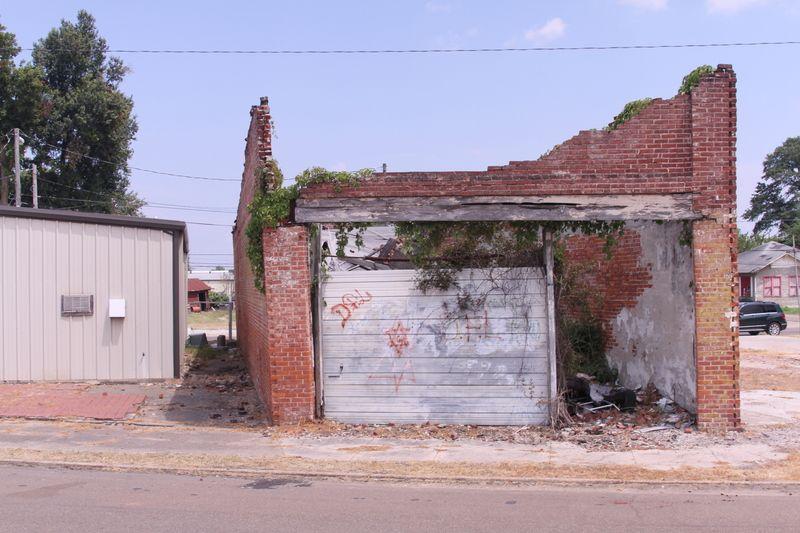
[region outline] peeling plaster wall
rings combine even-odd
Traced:
[[[615,343],[606,354],[611,365],[619,371],[620,380],[623,385],[633,388],[647,385],[651,381],[661,392],[692,412],[696,412],[696,369],[694,351],[694,329],[695,331],[692,248],[679,242],[685,226],[679,222],[658,224],[654,222],[629,223],[625,230],[639,232],[641,247],[638,265],[650,271],[650,284],[638,298],[635,305],[624,307],[610,324]]]

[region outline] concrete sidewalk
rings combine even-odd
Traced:
[[[796,452],[744,437],[733,440],[700,436],[694,446],[671,449],[639,449],[619,451],[591,451],[571,442],[550,441],[537,445],[497,442],[396,439],[325,437],[274,437],[255,431],[214,428],[137,427],[126,424],[100,424],[7,420],[0,423],[0,462],[20,464],[63,464],[96,468],[241,474],[249,472],[358,477],[383,477],[425,479],[534,479],[549,478],[572,479],[610,479],[624,481],[800,481],[800,458]]]

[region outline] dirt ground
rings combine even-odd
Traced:
[[[91,386],[94,392],[141,394],[147,396],[144,404],[128,422],[137,424],[203,426],[243,428],[267,425],[267,419],[249,376],[245,362],[235,348],[218,350],[208,347],[200,349],[189,349],[182,373],[182,379],[156,382],[98,384]]]
[[[800,336],[784,335],[773,337],[764,334],[756,336],[740,336],[741,360],[741,390],[763,390],[800,392]]]

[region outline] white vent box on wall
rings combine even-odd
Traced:
[[[126,315],[126,303],[125,299],[109,299],[109,318],[124,318]]]

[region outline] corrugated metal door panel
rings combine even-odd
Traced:
[[[98,334],[97,327],[98,317],[105,317],[108,313],[102,314],[100,308],[105,304],[99,301],[97,290],[97,259],[95,253],[95,249],[97,238],[97,225],[81,225],[83,239],[81,252],[83,260],[81,294],[94,295],[94,312],[92,316],[82,317],[81,324],[83,343],[83,373],[84,379],[97,379],[97,344]]]
[[[3,361],[3,373],[4,379],[17,379],[17,354],[18,346],[17,323],[18,319],[17,310],[17,292],[16,283],[18,258],[17,251],[17,219],[2,219],[3,225],[3,247],[4,252],[1,259],[3,264],[2,281],[2,298],[5,311],[2,323],[4,352]],[[4,251],[10,249],[10,254]]]
[[[109,230],[109,256],[108,261],[109,285],[109,298],[125,299],[126,297],[123,289],[124,269],[125,258],[124,253],[125,249],[123,239],[124,228],[111,226]],[[110,336],[109,347],[109,371],[110,379],[117,380],[123,379],[124,374],[125,340],[124,324],[128,319],[127,317],[121,320],[109,320],[107,328]],[[130,303],[126,298],[126,314],[130,309]]]
[[[17,309],[17,379],[25,381],[30,380],[31,332],[31,302],[28,294],[31,281],[29,264],[31,253],[30,224],[26,221],[20,221],[17,230],[17,276],[15,280],[15,288],[18,308]]]
[[[84,262],[82,253],[83,241],[82,227],[78,224],[68,223],[68,269],[67,284],[64,294],[83,294],[82,279],[82,271]],[[69,380],[85,380],[83,353],[84,348],[83,339],[83,322],[86,317],[70,317],[62,320],[68,324],[69,332],[69,365],[70,371]]]
[[[65,222],[56,222],[56,259],[58,267],[56,269],[56,291],[53,296],[55,300],[60,300],[60,295],[69,294],[69,272],[72,267],[70,260],[69,223]],[[57,317],[57,330],[58,342],[56,346],[57,358],[57,379],[66,381],[70,379],[70,322],[62,318],[59,313]]]
[[[109,294],[110,226],[97,226],[95,245],[93,252],[95,257],[95,278],[96,290],[95,303],[98,320],[96,320],[96,336],[94,340],[96,348],[96,371],[97,379],[110,379],[110,351],[111,341],[110,331],[112,320],[101,319],[108,316]]]
[[[44,265],[42,278],[43,300],[43,306],[41,323],[43,343],[44,380],[57,380],[59,376],[58,371],[59,346],[61,343],[59,323],[59,307],[57,283],[58,270],[62,267],[53,268],[49,265],[57,265],[57,223],[43,222],[42,264]]]
[[[136,377],[137,360],[136,347],[137,327],[136,316],[138,310],[135,286],[136,233],[134,228],[123,228],[122,239],[123,254],[122,267],[122,293],[121,297],[126,299],[126,317],[122,322],[122,335],[123,347],[122,351],[123,367],[123,375]]]
[[[173,367],[173,326],[174,313],[172,297],[173,291],[172,260],[172,236],[165,233],[160,233],[160,275],[161,321],[160,325],[161,333],[161,345],[160,349],[163,356],[159,358],[161,363],[160,374],[162,378],[170,378],[174,376]]]
[[[148,334],[146,340],[146,365],[145,370],[148,378],[162,378],[160,370],[161,366],[160,357],[161,336],[160,327],[161,318],[160,293],[161,289],[160,282],[160,248],[152,232],[147,232],[147,282],[144,288],[146,294],[148,311],[147,316],[148,322],[147,326]]]
[[[146,378],[148,366],[148,314],[149,310],[148,305],[147,277],[148,271],[148,243],[146,230],[135,229],[135,278],[133,290],[135,294],[136,310],[134,317],[136,329],[135,344],[135,378],[140,379]]]
[[[44,380],[44,344],[42,331],[37,331],[41,326],[41,320],[44,315],[43,286],[43,275],[44,265],[41,254],[43,249],[44,236],[43,221],[39,220],[30,220],[30,255],[28,260],[30,276],[29,298],[30,306],[30,315],[28,323],[31,330],[30,341],[29,380]]]
[[[547,357],[547,331],[544,275],[542,269],[511,269],[499,272],[466,271],[459,278],[460,289],[422,294],[414,288],[414,271],[331,272],[323,285],[322,354],[325,416],[339,421],[357,423],[412,423],[425,422],[492,424],[536,424],[548,421],[549,364]],[[472,304],[463,311],[458,299],[467,293],[473,297]]]

